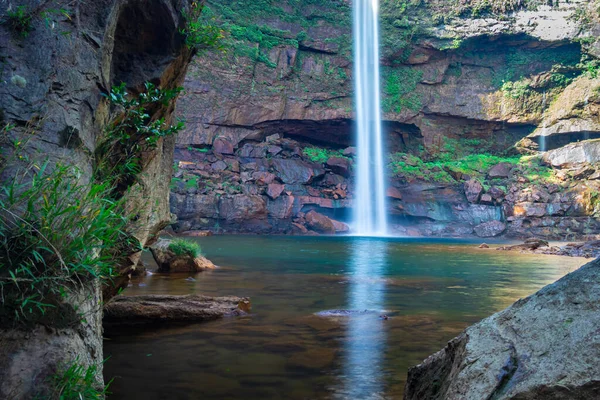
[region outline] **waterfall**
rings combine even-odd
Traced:
[[[544,116],[546,105],[546,93],[544,90],[542,100],[542,114],[543,122],[542,133],[539,139],[539,150],[540,152],[544,152],[547,150],[546,145],[547,125],[546,118],[544,118]]]
[[[379,53],[379,43],[378,0],[353,0],[354,14],[354,68],[357,144],[357,159],[354,216],[354,229],[356,234],[366,236],[382,236],[387,234],[387,223],[385,195],[385,180],[382,130],[381,125]]]

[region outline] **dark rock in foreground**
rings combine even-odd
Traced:
[[[446,348],[428,358],[421,364],[409,370],[404,399],[409,400],[446,399],[596,399],[600,398],[600,278],[600,260],[595,260],[527,298],[518,301],[508,308],[470,327],[456,338],[449,342]]]
[[[250,298],[231,297],[212,297],[197,295],[178,296],[172,295],[148,295],[144,296],[120,296],[116,297],[104,306],[104,323],[113,324],[130,325],[161,322],[195,322],[212,320],[228,316],[238,316],[249,312],[251,307]]]

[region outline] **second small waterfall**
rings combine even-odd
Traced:
[[[354,69],[357,139],[357,160],[354,215],[354,229],[356,234],[367,236],[382,236],[387,234],[387,222],[385,198],[385,180],[380,101],[379,43],[378,0],[354,0]]]

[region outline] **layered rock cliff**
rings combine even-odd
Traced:
[[[598,138],[596,88],[600,83],[596,75],[598,13],[592,1],[555,2],[485,1],[474,0],[457,3],[430,0],[419,2],[382,1],[381,8],[382,38],[382,82],[384,121],[390,165],[389,207],[397,233],[461,236],[484,231],[484,236],[506,233],[517,236],[536,234],[555,239],[597,233],[598,223],[596,166],[583,182],[577,173],[581,166],[600,161],[595,155],[578,161],[569,154],[566,163],[549,167],[540,160],[512,160],[517,165],[502,176],[490,177],[491,163],[465,168],[447,163],[472,154],[514,156],[514,145],[523,153],[554,150],[572,142]],[[188,121],[188,128],[178,137],[178,160],[182,169],[173,185],[172,210],[180,219],[179,230],[204,228],[265,232],[290,232],[312,208],[335,219],[349,220],[354,189],[352,183],[352,150],[343,151],[354,143],[351,41],[351,7],[346,1],[305,2],[264,0],[250,6],[233,1],[209,2],[214,20],[220,22],[230,38],[225,50],[196,60],[184,82],[187,92],[178,106],[178,113]],[[465,188],[473,178],[483,189],[473,198]],[[281,165],[301,171],[302,178],[290,178]],[[279,196],[269,196],[269,184],[283,185]],[[268,182],[253,177],[269,172]]]
[[[108,96],[113,86],[123,83],[133,95],[144,91],[144,82],[150,82],[165,89],[171,89],[181,84],[192,53],[185,45],[181,32],[189,3],[183,0],[159,0],[151,2],[136,0],[99,0],[94,2],[40,1],[3,2],[0,7],[4,21],[0,27],[0,55],[2,59],[0,98],[0,114],[2,125],[2,183],[10,181],[19,168],[31,166],[37,168],[48,160],[48,172],[59,164],[75,167],[82,185],[88,183],[98,165],[97,148],[106,138],[106,127],[121,111],[111,108]],[[102,387],[102,298],[100,285],[93,281],[62,301],[73,314],[74,320],[67,324],[39,321],[27,327],[5,324],[0,329],[0,398],[7,399],[50,398],[60,396],[49,377],[61,373],[74,363],[94,373],[98,386]],[[174,136],[159,139],[155,147],[141,155],[136,179],[120,189],[119,197],[123,197],[126,211],[135,215],[127,231],[142,246],[147,246],[170,221],[168,194],[173,162]],[[164,104],[153,117],[170,122],[173,104]],[[139,253],[134,253],[126,265],[121,266],[123,275],[136,264]],[[8,265],[1,265],[0,276],[8,277]],[[10,287],[3,284],[3,303]],[[55,300],[40,299],[47,303]]]

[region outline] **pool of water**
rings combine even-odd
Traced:
[[[580,259],[518,254],[477,248],[477,243],[464,241],[357,238],[353,237],[299,237],[216,236],[196,239],[202,246],[203,252],[221,268],[194,275],[195,281],[186,281],[190,274],[153,275],[137,279],[124,294],[193,294],[250,296],[253,309],[253,315],[191,325],[169,325],[111,330],[105,334],[105,378],[111,381],[111,399],[371,399],[401,398],[408,369],[439,349],[466,327],[524,297],[582,265],[585,261]],[[320,311],[340,309],[362,311],[341,316],[322,316]]]

